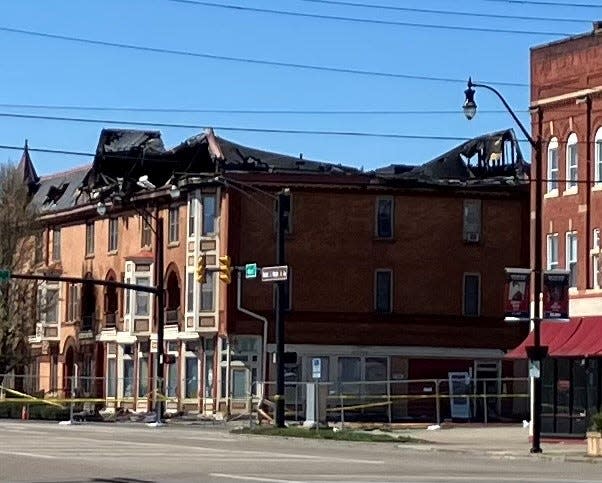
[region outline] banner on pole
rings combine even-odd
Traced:
[[[543,319],[560,322],[569,322],[569,283],[570,271],[553,270],[544,272],[543,277]]]
[[[511,268],[505,268],[506,275],[504,295],[504,305],[505,321],[510,322],[530,321],[530,279],[531,269]]]

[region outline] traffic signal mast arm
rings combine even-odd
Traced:
[[[119,282],[118,281],[76,277],[52,275],[43,275],[11,273],[9,278],[26,280],[49,281],[71,283],[91,284],[105,286],[111,286],[117,288],[128,289],[136,291],[144,292],[156,295],[161,295],[163,291],[162,288],[150,286]]]

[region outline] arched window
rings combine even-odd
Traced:
[[[547,153],[547,193],[556,192],[558,189],[558,176],[559,172],[558,157],[558,140],[554,137],[549,141]]]
[[[576,133],[571,133],[567,140],[566,155],[566,190],[574,189],[573,191],[577,190],[578,182],[577,184],[578,176],[578,139]]]
[[[596,131],[595,138],[595,176],[594,180],[596,185],[602,185],[602,126]]]

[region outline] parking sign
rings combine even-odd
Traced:
[[[313,358],[312,361],[312,378],[315,379],[320,379],[321,377],[321,359],[319,358]]]

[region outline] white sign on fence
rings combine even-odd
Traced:
[[[312,378],[315,379],[320,379],[321,377],[321,359],[319,358],[312,358]]]

